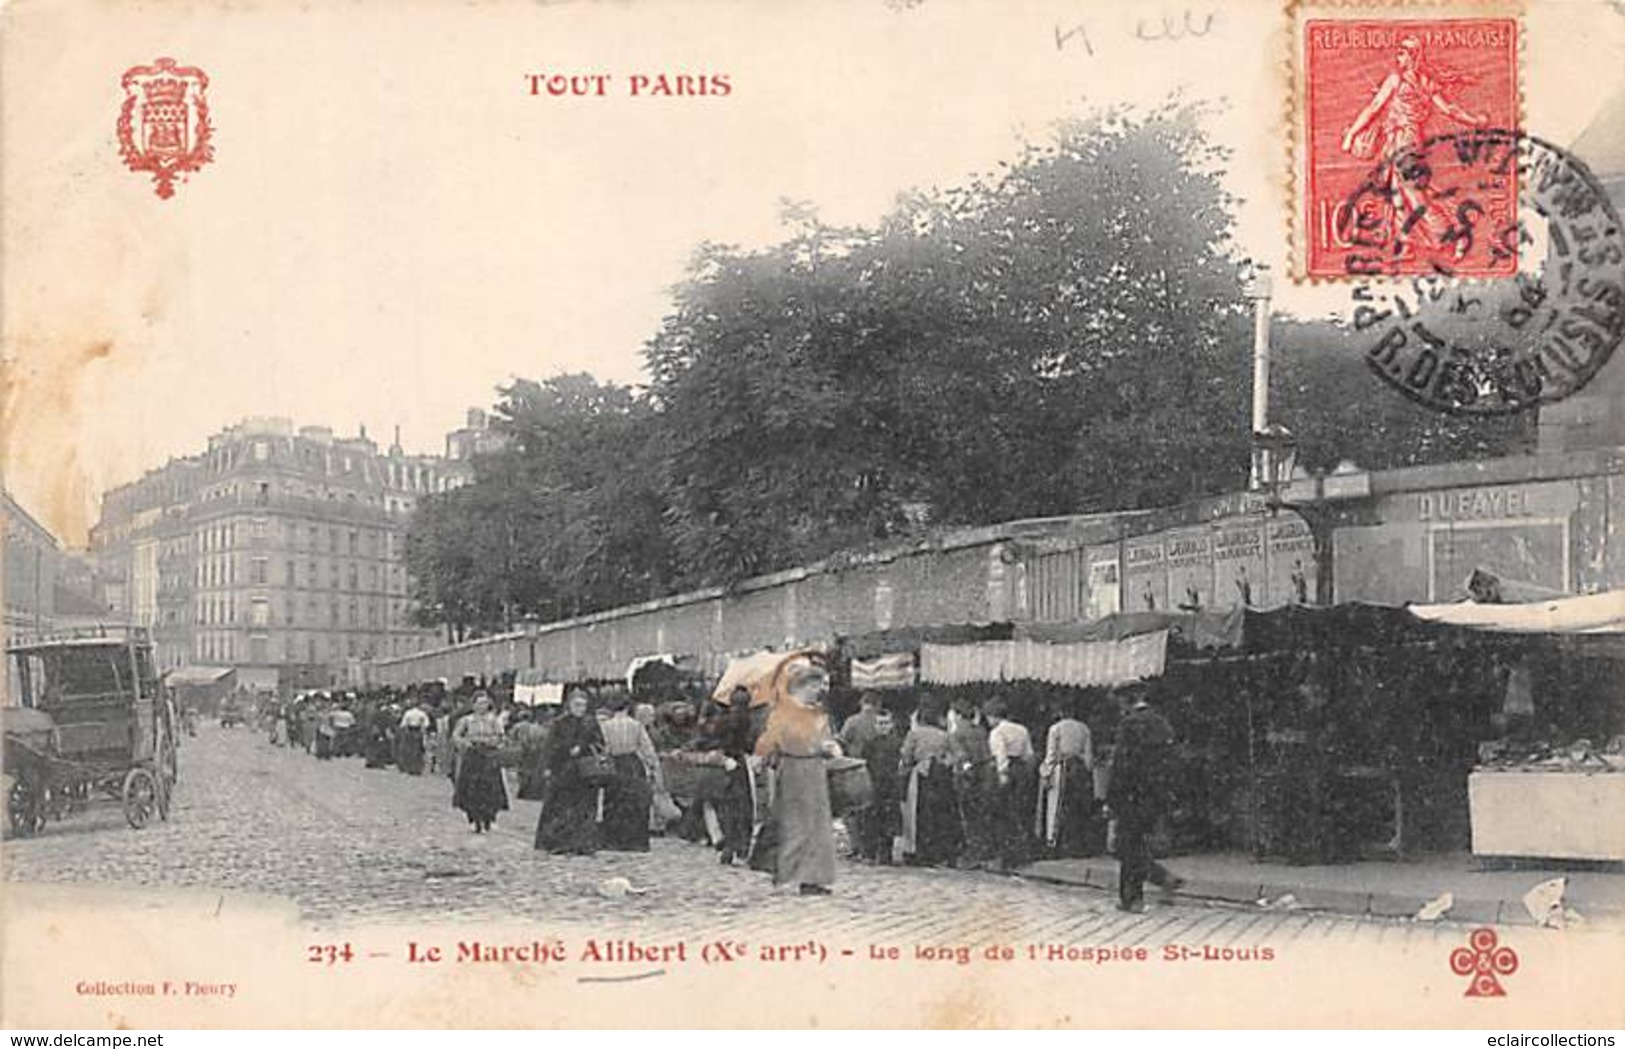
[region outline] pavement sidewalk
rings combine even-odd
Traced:
[[[1255,904],[1268,900],[1278,909],[1305,909],[1357,915],[1410,917],[1447,890],[1455,899],[1444,920],[1522,925],[1538,925],[1523,903],[1524,894],[1551,878],[1566,877],[1565,904],[1587,922],[1625,925],[1625,869],[1552,865],[1483,870],[1472,855],[1452,854],[1407,861],[1372,861],[1322,866],[1299,866],[1255,861],[1249,854],[1192,854],[1168,858],[1165,865],[1186,880],[1182,896]],[[1117,860],[1105,856],[1082,859],[1042,860],[1021,870],[1023,878],[1115,891],[1118,873]]]

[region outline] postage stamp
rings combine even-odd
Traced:
[[[1499,252],[1469,234],[1474,223],[1510,219],[1517,187],[1504,172],[1478,196],[1475,211],[1459,214],[1451,202],[1412,180],[1394,177],[1384,186],[1366,186],[1375,165],[1392,176],[1403,158],[1437,135],[1484,127],[1515,129],[1519,126],[1518,21],[1512,17],[1377,17],[1364,5],[1333,16],[1298,17],[1295,24],[1298,71],[1296,169],[1299,234],[1298,276],[1329,279],[1381,272],[1398,276],[1447,272],[1463,276],[1506,276],[1516,271],[1516,252]]]

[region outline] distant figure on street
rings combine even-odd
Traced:
[[[1150,839],[1167,806],[1172,765],[1174,734],[1167,721],[1142,697],[1133,702],[1119,724],[1113,756],[1108,801],[1111,816],[1116,820],[1116,850],[1120,863],[1119,910],[1144,914],[1144,884],[1148,879],[1170,893],[1184,883],[1152,858]]]
[[[921,696],[912,727],[904,738],[899,754],[899,772],[905,783],[902,817],[905,860],[913,865],[926,866],[948,865],[955,862],[963,844],[963,831],[954,779],[953,760],[949,734],[946,727],[946,702],[939,696],[928,694]]]
[[[398,744],[397,767],[409,775],[421,775],[424,770],[426,747],[426,734],[431,724],[430,716],[422,707],[414,702],[401,716]]]
[[[473,710],[458,722],[453,734],[453,741],[459,757],[453,805],[464,811],[477,834],[490,829],[498,812],[509,807],[506,791],[501,777],[498,751],[505,737],[500,721],[493,712],[490,697],[483,692],[475,696]]]
[[[711,721],[712,744],[725,756],[724,770],[727,776],[727,785],[714,807],[721,837],[719,862],[724,866],[749,858],[756,815],[756,797],[750,764],[754,747],[749,691],[743,687],[733,689],[727,711]]]
[[[836,855],[832,813],[825,758],[841,756],[841,748],[832,733],[824,703],[829,687],[828,672],[816,664],[801,664],[789,668],[784,695],[774,705],[754,753],[768,765],[774,777],[772,814],[773,876],[775,886],[796,886],[801,895],[829,895],[836,876]]]
[[[551,724],[544,750],[544,762],[547,778],[542,809],[535,838],[535,848],[556,854],[591,855],[598,849],[598,829],[597,814],[600,790],[581,776],[578,765],[579,758],[603,747],[604,739],[597,720],[588,713],[589,700],[585,691],[573,688],[567,695],[564,713]]]
[[[1047,732],[1045,755],[1040,767],[1040,825],[1045,846],[1052,855],[1059,857],[1079,857],[1087,855],[1091,824],[1095,814],[1093,745],[1089,727],[1077,716],[1080,703],[1074,699],[1063,709],[1063,715]]]
[[[846,755],[855,758],[866,758],[865,746],[877,733],[876,721],[883,705],[880,696],[872,691],[865,691],[860,698],[860,709],[845,720],[841,728],[838,738]]]
[[[995,803],[998,788],[997,773],[989,743],[987,727],[980,721],[977,703],[967,696],[954,700],[955,723],[949,734],[955,786],[963,822],[964,846],[958,866],[969,869],[979,869],[991,864],[997,856],[997,841]]]
[[[858,821],[859,855],[870,862],[889,866],[893,861],[893,843],[901,827],[902,788],[898,767],[900,761],[903,736],[896,719],[891,712],[882,707],[876,713],[874,724],[875,733],[864,746],[864,756],[873,791],[871,804],[861,812]]]
[[[1008,872],[1032,860],[1031,826],[1036,806],[1036,756],[1027,727],[1009,719],[1007,702],[1001,697],[995,697],[984,706],[984,713],[989,723],[989,747],[993,755],[998,781],[995,808],[1000,867]]]
[[[658,758],[652,741],[644,725],[630,715],[630,698],[622,693],[609,701],[610,716],[600,724],[606,750],[615,767],[614,781],[605,789],[601,846],[607,850],[645,852],[650,849],[650,816],[654,783],[658,776]]]

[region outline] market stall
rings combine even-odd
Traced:
[[[1477,856],[1625,862],[1625,692],[1618,683],[1625,632],[1625,590],[1514,605],[1465,603],[1412,607],[1418,619],[1453,624],[1497,640],[1496,651],[1504,666],[1499,707],[1492,720],[1498,734],[1479,745],[1479,763],[1468,778],[1472,851]]]

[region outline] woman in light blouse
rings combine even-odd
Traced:
[[[500,773],[498,750],[505,738],[501,722],[491,709],[492,705],[488,694],[476,694],[472,712],[458,722],[452,734],[453,745],[459,757],[453,805],[464,811],[477,834],[491,829],[498,811],[508,809],[508,801]]]
[[[996,824],[999,834],[998,848],[1000,865],[1007,872],[1031,860],[1031,830],[1036,804],[1036,762],[1030,735],[1025,727],[1009,718],[1007,701],[995,695],[982,709],[991,726],[988,742],[996,766],[998,783],[995,799]]]
[[[658,759],[652,740],[644,726],[629,713],[630,699],[622,694],[608,701],[610,716],[599,725],[607,752],[615,766],[615,779],[605,790],[601,845],[607,850],[646,852],[650,849],[650,812],[653,796],[652,784],[658,773]]]

